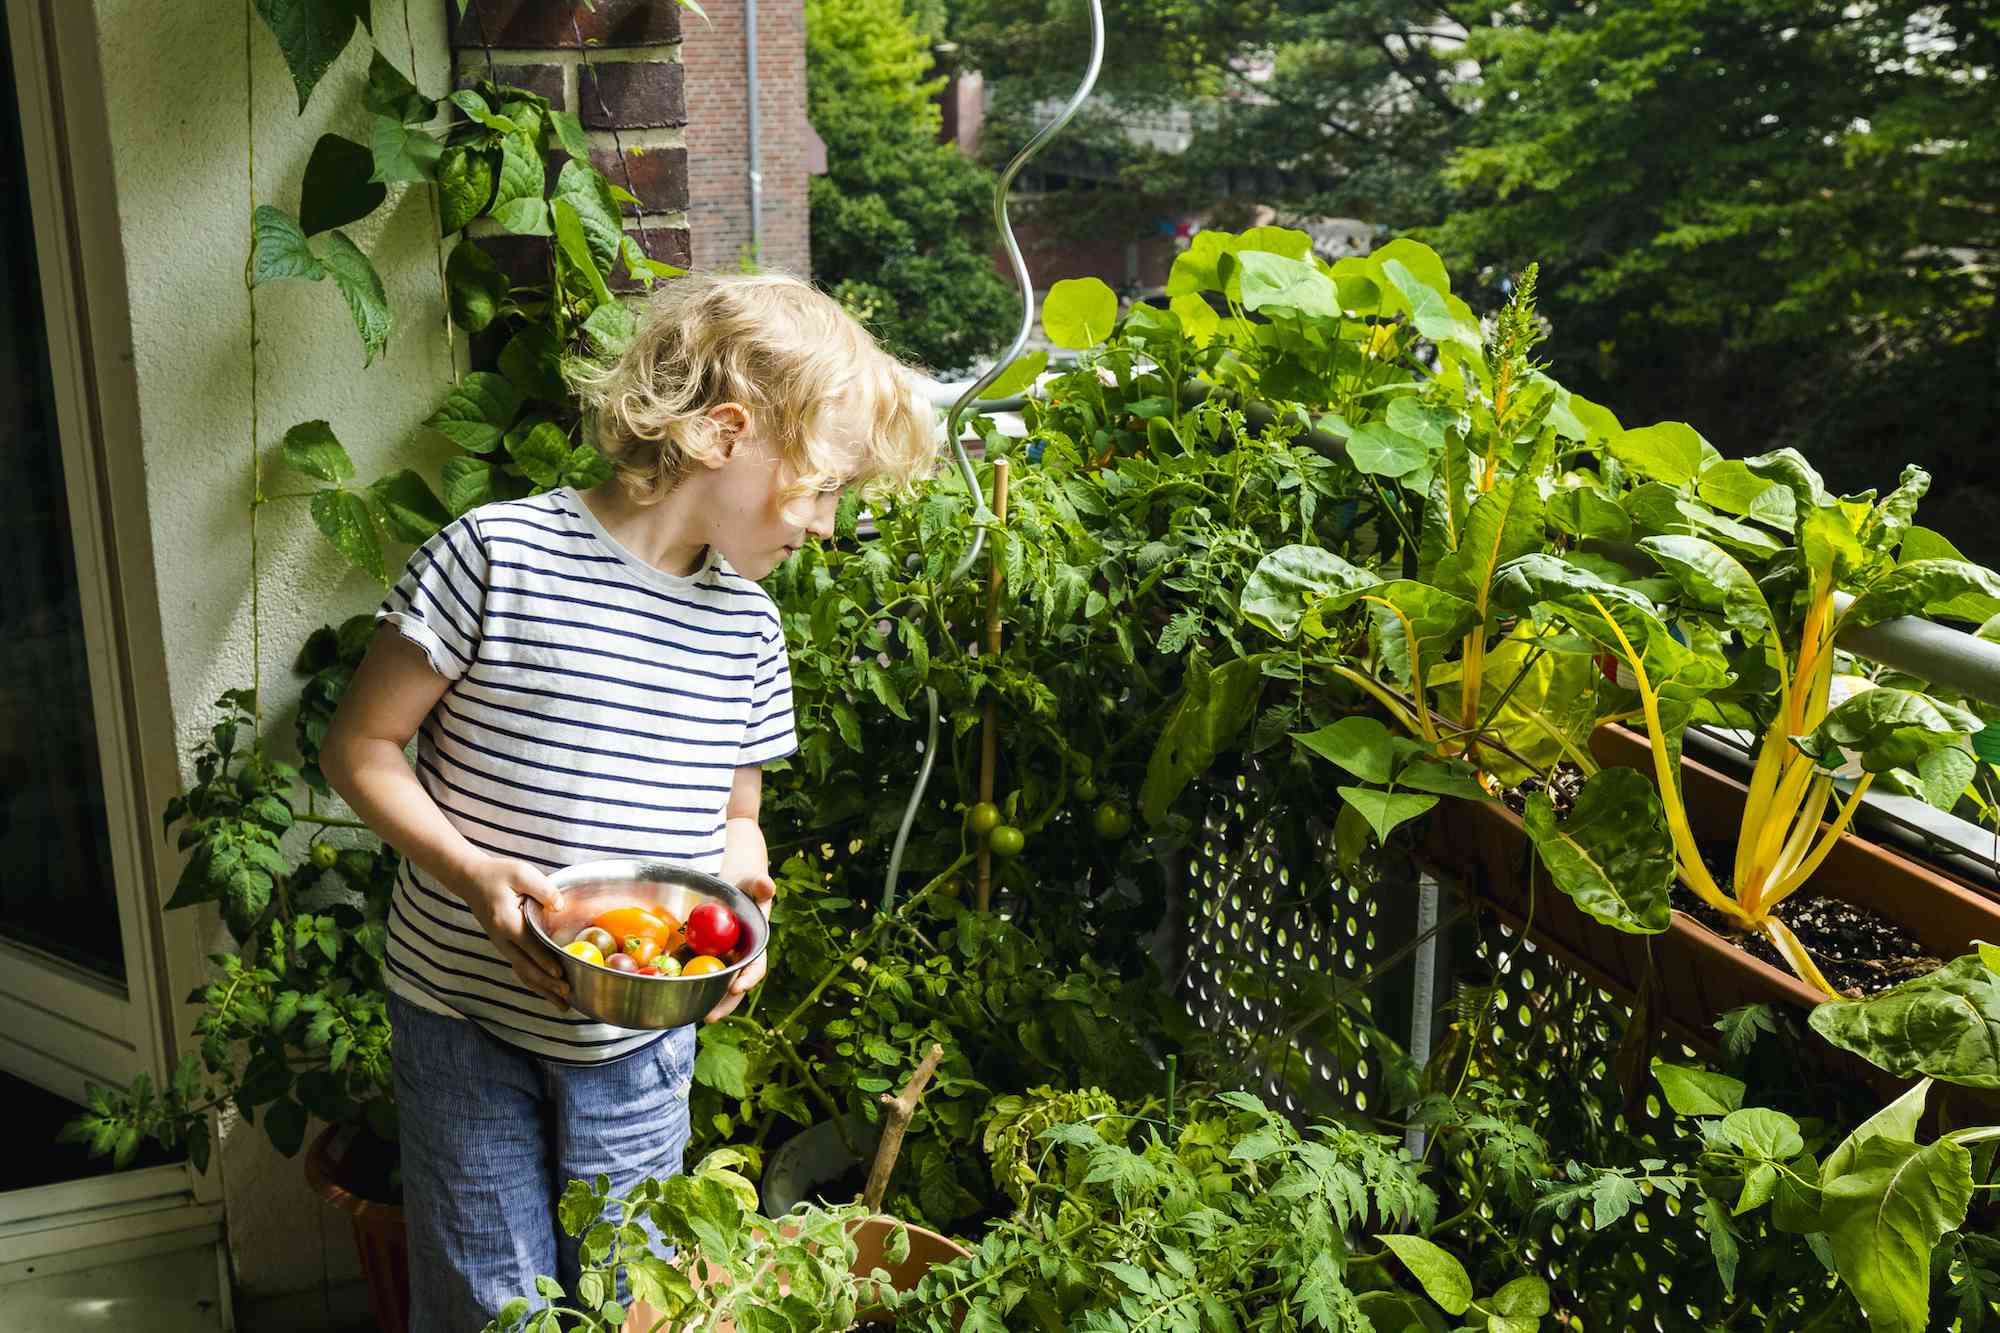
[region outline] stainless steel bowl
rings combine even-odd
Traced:
[[[751,898],[720,878],[673,862],[632,859],[593,861],[563,868],[548,877],[565,896],[561,910],[546,916],[539,903],[523,899],[524,916],[539,945],[558,961],[569,984],[572,1008],[600,1021],[627,1029],[670,1029],[701,1020],[726,995],[729,985],[743,969],[764,953],[770,936],[767,920]],[[573,935],[605,911],[624,905],[658,905],[684,922],[695,907],[706,901],[719,902],[737,917],[749,945],[738,961],[715,972],[693,978],[640,976],[594,965],[564,951],[555,941],[556,935]]]

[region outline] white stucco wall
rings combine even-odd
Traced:
[[[358,104],[369,52],[358,38],[322,81],[303,116],[279,49],[259,20],[250,29],[246,72],[246,3],[94,0],[130,298],[145,468],[173,714],[182,761],[211,726],[215,698],[252,682],[254,657],[261,666],[267,732],[290,757],[299,685],[290,664],[310,631],[372,607],[384,591],[339,558],[315,529],[302,500],[269,504],[260,513],[261,647],[253,655],[250,528],[252,399],[244,270],[253,193],[246,171],[250,123],[255,122],[255,199],[296,213],[303,170],[317,136],[332,130],[367,143],[368,123]],[[407,465],[434,479],[450,447],[418,436],[415,426],[435,408],[449,379],[433,220],[423,193],[393,185],[387,205],[348,231],[382,273],[396,321],[387,356],[368,369],[345,305],[332,282],[270,284],[257,289],[257,452],[265,461],[265,494],[303,490],[313,483],[275,468],[276,445],[290,425],[324,417],[355,459],[362,482]],[[229,1126],[220,1156],[232,1253],[246,1300],[351,1279],[357,1269],[346,1221],[305,1188],[299,1162],[278,1158],[260,1129]],[[443,0],[406,0],[418,85],[434,95],[449,86]],[[409,71],[402,4],[376,3],[377,33],[388,56]],[[408,551],[389,553],[392,579]]]

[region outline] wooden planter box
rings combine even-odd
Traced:
[[[1467,867],[1467,890],[1561,961],[1629,1003],[1638,996],[1647,972],[1649,953],[1657,978],[1654,1019],[1682,1041],[1712,1052],[1716,1046],[1715,1018],[1728,1009],[1759,1002],[1809,1009],[1820,1001],[1819,993],[1799,979],[1745,952],[1682,912],[1674,911],[1667,933],[1635,936],[1599,924],[1554,886],[1534,852],[1521,819],[1501,804],[1449,801],[1439,807],[1432,834],[1432,854],[1443,863]],[[1808,889],[1866,907],[1909,930],[1931,954],[1945,961],[1969,952],[1972,939],[2000,941],[2000,904],[1912,860],[1849,834],[1838,839]],[[1689,819],[1698,836],[1734,840],[1747,790],[1743,783],[1684,757],[1680,774]],[[1599,762],[1653,772],[1649,741],[1626,727],[1602,727],[1591,740]],[[1880,1070],[1831,1049],[1858,1072],[1885,1079]]]

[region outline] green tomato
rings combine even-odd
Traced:
[[[972,806],[966,815],[966,825],[974,835],[983,836],[990,834],[1001,824],[1001,812],[994,803],[981,801]]]
[[[989,838],[989,847],[993,854],[1004,859],[1019,855],[1025,847],[1025,836],[1021,830],[1011,825],[1000,825],[992,829]]]
[[[311,846],[310,857],[312,865],[323,871],[333,869],[338,860],[338,849],[328,842],[316,842]]]
[[[1113,802],[1105,801],[1096,808],[1093,821],[1096,833],[1100,838],[1110,841],[1122,840],[1130,831],[1131,821],[1129,814]]]
[[[1083,802],[1088,803],[1096,801],[1099,793],[1098,786],[1090,776],[1085,775],[1078,778],[1072,785],[1072,790],[1077,799]]]

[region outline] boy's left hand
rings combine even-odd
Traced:
[[[713,1023],[727,1016],[735,1010],[747,992],[762,981],[766,973],[766,955],[761,954],[734,977],[726,996],[705,1016],[704,1023]],[[756,903],[768,926],[775,894],[775,883],[767,872],[738,877],[732,882]]]

